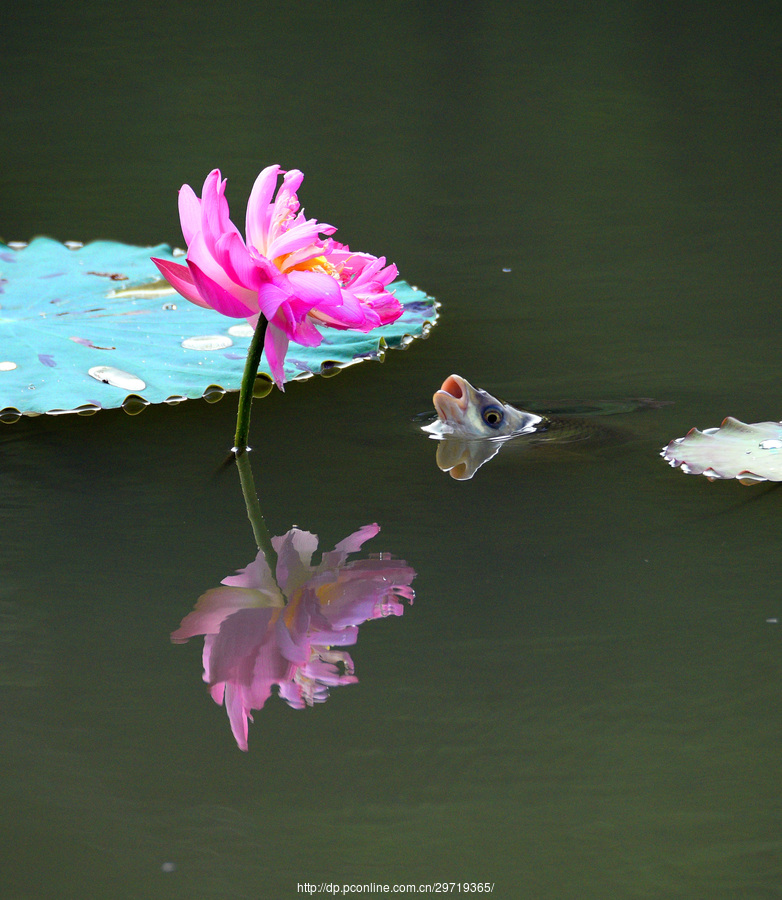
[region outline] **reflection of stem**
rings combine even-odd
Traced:
[[[249,348],[241,384],[234,447],[233,449],[238,458],[247,450],[247,446],[253,390],[263,349],[264,340],[267,324],[266,317],[260,315]]]
[[[277,560],[277,555],[272,545],[270,536],[262,514],[255,486],[248,453],[241,453],[236,456],[236,462],[240,477],[241,485],[248,516],[251,523],[257,546],[263,552],[271,572],[276,574]]]

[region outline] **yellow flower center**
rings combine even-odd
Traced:
[[[293,270],[302,271],[311,271],[330,275],[336,280],[340,280],[340,270],[327,260],[326,256],[319,256],[295,264],[289,268]],[[291,254],[285,254],[274,259],[273,264],[282,272],[287,270],[286,262]]]

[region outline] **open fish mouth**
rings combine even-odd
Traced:
[[[462,421],[469,403],[468,383],[460,376],[453,374],[446,378],[441,387],[433,396],[433,403],[439,419],[445,423],[452,421]]]

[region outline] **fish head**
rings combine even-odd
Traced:
[[[433,396],[433,403],[439,419],[423,429],[436,437],[443,438],[450,436],[475,440],[490,439],[505,439],[516,435],[534,432],[543,420],[541,416],[520,410],[501,401],[485,391],[474,387],[465,379],[453,373],[443,383],[441,387]]]

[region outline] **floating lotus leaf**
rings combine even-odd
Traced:
[[[728,416],[719,428],[710,428],[703,431],[694,428],[684,437],[673,440],[663,450],[661,455],[674,467],[678,466],[686,474],[703,474],[711,480],[735,478],[745,484],[752,484],[764,481],[782,481],[782,422],[765,422],[753,424],[747,424]]]
[[[110,241],[66,245],[40,236],[27,245],[0,244],[0,421],[14,422],[22,415],[71,413],[90,414],[100,409],[122,407],[132,413],[151,403],[174,403],[194,398],[218,399],[227,391],[238,391],[252,332],[248,324],[198,307],[179,296],[160,276],[150,257],[173,259],[180,254],[166,246],[138,247]],[[405,311],[397,321],[366,334],[355,331],[327,330],[319,347],[290,346],[285,362],[286,382],[329,372],[366,359],[381,359],[387,348],[404,347],[417,337],[425,337],[438,318],[436,301],[400,280],[391,286]],[[270,372],[264,356],[259,371]]]

